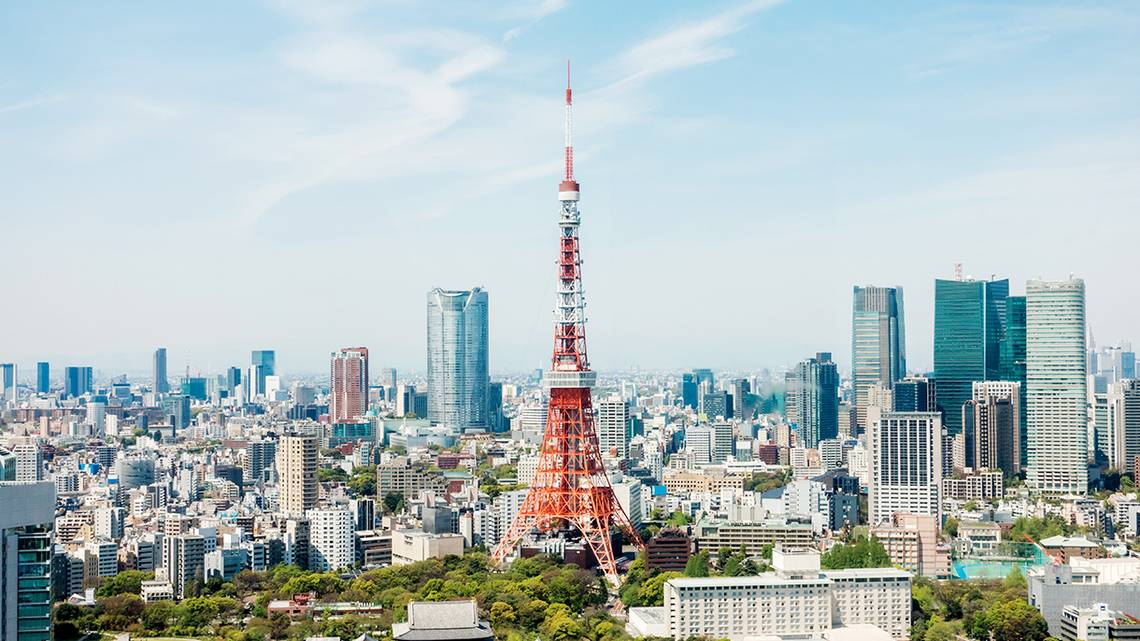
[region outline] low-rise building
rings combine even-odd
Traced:
[[[694,492],[703,493],[718,493],[725,489],[743,491],[745,479],[743,475],[727,474],[722,470],[706,469],[699,471],[693,471],[683,470],[668,474],[664,478],[663,483],[670,494],[683,495]]]
[[[950,576],[950,550],[938,543],[939,526],[935,517],[927,515],[896,513],[890,523],[871,528],[871,534],[883,545],[893,564],[920,575],[935,578],[944,578]]]
[[[1061,634],[1063,609],[1067,606],[1090,608],[1100,603],[1110,610],[1129,612],[1135,609],[1140,600],[1140,558],[1129,557],[1121,558],[1089,559],[1074,557],[1066,564],[1048,564],[1027,573],[1028,599],[1042,614],[1049,626],[1050,633],[1056,636]]]
[[[974,470],[943,479],[943,494],[945,498],[967,501],[968,500],[993,500],[1000,499],[1003,495],[1004,487],[1003,474],[1002,470]]]
[[[668,636],[678,641],[692,637],[726,638],[733,641],[766,636],[828,638],[836,627],[855,626],[865,633],[881,628],[893,639],[907,639],[910,621],[911,577],[909,573],[891,568],[820,571],[818,551],[808,549],[797,549],[780,546],[772,552],[775,571],[756,576],[672,579],[664,585],[665,602],[663,608],[631,608],[629,615],[631,634],[638,636]]]
[[[767,545],[780,543],[791,546],[811,546],[814,541],[812,526],[808,524],[790,523],[777,520],[748,522],[742,521],[713,521],[700,521],[694,528],[694,535],[697,547],[714,553],[724,546],[733,550],[743,549],[747,556],[760,556]]]
[[[432,534],[417,530],[398,530],[392,533],[392,565],[402,565],[422,561],[432,558],[441,558],[448,555],[462,555],[464,548],[464,539],[462,535],[452,533],[444,534]]]
[[[479,620],[477,603],[472,601],[417,602],[413,601],[407,605],[407,621],[403,623],[394,623],[392,627],[392,637],[394,641],[493,641],[494,635],[491,626],[485,621]]]
[[[1098,603],[1091,607],[1085,608],[1068,605],[1062,611],[1061,624],[1058,638],[1064,641],[1090,641],[1131,640],[1140,639],[1140,619],[1130,614],[1110,610],[1106,604]]]

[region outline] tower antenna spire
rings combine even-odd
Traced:
[[[568,182],[574,182],[573,167],[572,123],[572,98],[570,64],[570,60],[567,60],[567,81],[565,93],[565,167],[564,180]]]

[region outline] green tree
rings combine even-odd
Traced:
[[[665,583],[674,578],[686,576],[678,572],[664,572],[646,580],[641,586],[638,592],[638,601],[641,606],[659,606],[663,605],[663,588]]]
[[[947,621],[935,614],[928,623],[922,638],[923,641],[955,641],[962,632],[962,626],[960,621]]]
[[[516,622],[517,618],[513,607],[508,603],[501,601],[496,601],[491,606],[489,613],[489,618],[494,628],[500,628],[506,626],[511,626]]]
[[[984,641],[991,638],[1002,641],[1043,641],[1048,635],[1047,623],[1038,610],[1023,599],[1018,598],[994,603],[979,616],[975,617],[971,637]]]
[[[385,510],[389,513],[399,513],[403,511],[405,503],[403,495],[399,493],[387,493],[383,499],[383,503]]]
[[[142,625],[148,630],[155,632],[161,632],[165,630],[174,616],[176,605],[170,601],[158,601],[146,604],[141,619]]]
[[[844,545],[838,545],[833,547],[821,556],[821,567],[826,569],[869,568],[890,566],[890,558],[882,544],[877,540],[860,538],[853,543]]]
[[[680,511],[674,511],[668,518],[666,522],[668,526],[679,527],[688,525],[691,523],[691,519],[687,515]]]
[[[709,555],[707,551],[701,551],[691,556],[686,564],[684,575],[688,577],[708,577],[710,573],[709,570]]]
[[[153,572],[133,570],[124,570],[116,575],[104,578],[102,582],[96,590],[96,597],[107,597],[122,594],[133,594],[137,595],[141,593],[141,583],[145,580],[153,579]]]

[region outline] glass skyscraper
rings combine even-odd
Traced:
[[[56,499],[55,483],[49,481],[29,483],[0,483],[0,504],[4,509],[0,511],[0,639],[7,641],[50,641],[52,637],[52,532]]]
[[[266,392],[265,385],[266,376],[276,376],[275,359],[275,350],[255,350],[251,352],[250,375],[245,382],[247,389],[247,397],[251,399]]]
[[[935,281],[934,373],[938,406],[944,414],[944,425],[951,436],[958,434],[962,428],[962,406],[972,395],[972,382],[998,379],[1000,366],[1000,345],[1006,321],[1006,302],[1009,291],[1008,280],[939,280]]]
[[[469,427],[488,427],[488,293],[480,288],[464,291],[452,291],[436,288],[427,293],[427,340],[428,418],[432,423],[444,425],[459,430]]]
[[[82,367],[70,366],[65,369],[65,396],[70,397],[77,397],[92,391],[93,387],[93,369],[90,367]]]
[[[1088,489],[1088,407],[1087,384],[1085,294],[1083,279],[1061,281],[1032,281],[1027,282],[1026,313],[1028,466],[1027,485],[1038,492],[1085,494]]]
[[[853,292],[852,335],[852,383],[855,396],[856,422],[861,429],[866,429],[866,417],[869,389],[875,385],[881,385],[889,389],[893,388],[894,382],[906,376],[905,335],[903,304],[903,291],[901,287],[854,286]]]
[[[155,393],[160,394],[164,394],[170,391],[167,373],[167,350],[163,346],[155,350],[153,357],[153,367],[154,389]]]
[[[1000,345],[999,380],[1019,383],[1019,411],[1018,419],[1019,467],[1024,468],[1026,463],[1027,421],[1026,340],[1026,296],[1009,296],[1006,302],[1006,320],[1003,337]]]
[[[797,364],[791,376],[787,378],[791,388],[787,392],[794,400],[794,408],[789,414],[788,419],[797,425],[799,438],[798,445],[809,448],[816,448],[821,440],[837,438],[838,432],[838,397],[839,377],[836,365],[831,358],[831,354],[824,352]]]
[[[38,362],[37,364],[36,393],[47,394],[50,390],[50,364],[47,362]]]

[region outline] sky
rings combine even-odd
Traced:
[[[29,381],[35,361],[94,366],[106,375],[147,370],[154,347],[168,347],[171,371],[213,372],[248,362],[250,349],[273,348],[284,373],[326,372],[329,353],[338,347],[367,345],[374,368],[425,369],[426,292],[433,287],[489,290],[492,372],[542,367],[551,355],[565,60],[573,60],[577,176],[582,186],[582,241],[590,355],[594,369],[779,368],[820,351],[832,351],[843,369],[849,364],[852,285],[901,285],[905,289],[908,353],[912,370],[931,368],[934,278],[952,276],[955,262],[971,275],[1008,277],[1016,294],[1028,278],[1085,278],[1089,323],[1099,343],[1140,339],[1140,287],[1136,280],[1140,203],[1140,7],[1134,2],[961,3],[774,1],[681,2],[276,0],[263,2],[218,0],[188,3],[0,3],[0,250],[6,266],[0,300],[0,361],[16,361]]]

